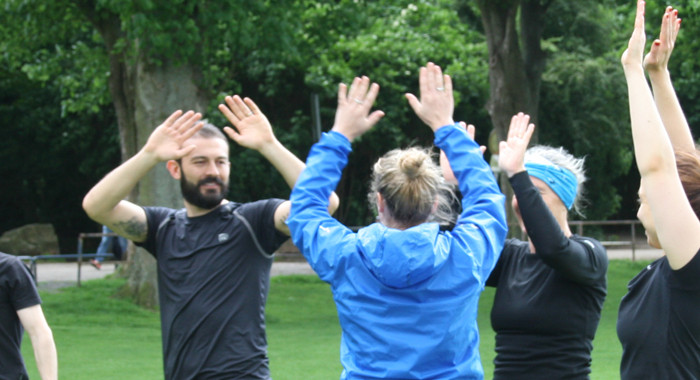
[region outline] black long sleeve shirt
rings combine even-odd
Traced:
[[[510,178],[528,234],[535,247],[536,253],[530,253],[529,243],[513,239],[508,240],[496,267],[490,276],[486,284],[497,288],[491,315],[491,322],[496,334],[496,351],[494,379],[587,379],[590,373],[592,343],[600,318],[602,306],[606,295],[606,275],[608,260],[605,248],[595,239],[574,235],[566,237],[526,172],[521,172]]]

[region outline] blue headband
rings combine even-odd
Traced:
[[[534,163],[526,163],[525,167],[529,175],[538,178],[547,184],[558,196],[567,208],[571,209],[574,203],[576,197],[578,186],[578,182],[576,176],[570,171],[557,166]]]

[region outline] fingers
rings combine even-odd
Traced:
[[[511,119],[510,125],[508,131],[507,138],[510,139],[514,137],[518,137],[522,134],[521,127],[522,123],[522,119],[525,115],[521,112],[520,113],[513,115]]]
[[[645,1],[641,0],[638,0],[637,4],[637,8],[635,20],[635,30],[644,30],[644,23],[645,5]]]
[[[241,136],[240,135],[235,129],[227,126],[223,128],[224,132],[233,140],[238,143],[239,140]]]
[[[440,67],[432,62],[428,62],[426,66],[421,69],[419,78],[421,94],[421,97],[433,91],[448,91],[452,91],[452,84],[449,75],[443,75]]]
[[[521,112],[512,117],[511,122],[509,129],[507,138],[508,142],[515,140],[523,140],[527,146],[530,140],[535,128],[534,124],[530,123],[530,116]]]
[[[231,124],[236,125],[244,118],[257,114],[261,114],[260,110],[251,98],[242,99],[238,94],[233,96],[227,96],[224,98],[225,104],[219,104],[218,108]]]
[[[338,88],[338,105],[333,130],[345,135],[350,141],[366,132],[384,116],[384,112],[378,110],[370,113],[370,111],[379,93],[379,85],[371,82],[367,76],[355,77],[349,87],[341,83]]]
[[[203,127],[203,123],[197,123],[202,117],[201,113],[196,113],[193,111],[187,111],[187,112],[178,117],[175,121],[171,123],[170,127],[179,134],[184,141],[192,136]]]
[[[472,140],[475,140],[475,126],[470,124],[466,127],[466,129],[467,133]],[[461,126],[464,128],[465,123],[464,122],[460,122],[460,126]]]
[[[452,94],[453,89],[452,84],[451,78],[449,75],[445,74],[444,76],[443,74],[443,80],[445,92]]]
[[[183,113],[183,111],[181,110],[177,110],[171,114],[164,122],[165,125],[168,126],[172,125]]]
[[[440,67],[431,62],[429,62],[427,66],[429,73],[429,89],[444,89],[442,74]]]
[[[347,87],[344,83],[340,83],[339,85],[338,92],[338,104],[344,104],[347,100]]]
[[[369,78],[365,76],[360,77],[362,78],[355,77],[348,93],[349,100],[353,101],[359,104],[363,104],[368,94],[368,89],[370,82]]]
[[[535,129],[535,125],[531,123],[530,122],[527,126],[525,133],[523,137],[524,143],[525,145],[529,144],[530,141]]]
[[[339,105],[345,105],[352,106],[353,104],[362,106],[368,113],[377,98],[380,89],[378,83],[370,83],[370,79],[365,76],[354,78],[349,90],[346,90],[346,85],[340,83],[338,97]]]
[[[175,152],[176,157],[177,157],[181,158],[186,156],[196,149],[196,145],[192,144],[185,146]]]
[[[379,92],[379,85],[375,83],[372,83],[365,97],[365,101],[369,107],[374,104]],[[369,82],[369,78],[367,78],[368,83]]]
[[[408,100],[409,104],[416,114],[417,113],[418,113],[421,106],[420,102],[416,96],[410,93],[406,93],[405,96]]]
[[[253,100],[247,97],[246,96],[243,100],[246,106],[248,107],[252,114],[263,114]]]
[[[385,114],[382,110],[378,110],[373,112],[367,117],[368,124],[369,122],[369,127],[370,127],[376,124]]]
[[[429,90],[429,75],[428,68],[426,67],[421,67],[419,73],[419,88],[421,99],[424,93],[425,95]]]

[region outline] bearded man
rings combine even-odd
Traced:
[[[135,155],[103,178],[84,198],[83,207],[91,218],[148,250],[157,260],[165,379],[270,379],[265,330],[265,305],[268,292],[272,254],[290,235],[285,222],[290,211],[290,201],[281,199],[269,199],[248,203],[231,202],[226,199],[231,168],[228,140],[217,127],[202,122],[200,113],[176,111],[152,132],[143,148]],[[223,128],[227,135],[241,146],[259,151],[281,174],[291,188],[306,165],[277,141],[267,119],[250,98],[226,97],[219,109],[236,128]],[[179,210],[161,207],[143,207],[124,200],[141,178],[160,162],[167,162],[167,168],[174,179],[180,181],[185,208]],[[333,193],[329,210],[334,211],[338,205],[338,197]]]

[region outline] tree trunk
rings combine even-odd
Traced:
[[[207,101],[198,85],[201,76],[196,67],[188,65],[175,65],[167,61],[160,65],[152,65],[140,54],[134,58],[129,57],[123,52],[129,49],[115,50],[115,43],[124,36],[118,15],[103,10],[98,13],[92,0],[84,0],[79,2],[80,7],[102,36],[109,54],[110,68],[109,88],[116,111],[120,137],[122,162],[131,157],[143,146],[154,129],[159,125],[176,109],[204,111]],[[152,256],[142,248],[137,248],[130,243],[126,262],[121,272],[128,278],[127,288],[122,292],[134,296],[137,303],[149,307],[154,307],[158,304],[156,263]],[[129,200],[143,206],[161,206],[175,208],[184,207],[178,182],[171,178],[163,162],[141,180],[129,196]],[[137,40],[128,43],[137,44]]]
[[[140,60],[126,70],[133,70],[132,83],[133,92],[124,94],[134,102],[134,115],[124,115],[125,118],[134,120],[134,129],[121,131],[122,136],[134,136],[135,144],[128,144],[135,149],[127,152],[127,157],[133,156],[145,143],[154,129],[159,125],[173,112],[178,109],[187,110],[192,109],[203,113],[207,103],[197,86],[199,75],[197,70],[190,66],[176,66],[167,63],[163,66],[156,67],[150,66]],[[130,196],[132,202],[146,206],[161,206],[175,208],[183,208],[183,203],[179,183],[172,178],[166,168],[165,163],[161,163],[145,177],[141,180]],[[152,307],[157,305],[157,283],[156,264],[153,256],[140,247],[132,251],[124,271],[128,278],[128,287],[139,304]]]
[[[490,93],[486,106],[499,142],[505,139],[512,116],[518,112],[529,114],[533,123],[537,123],[540,84],[546,56],[541,49],[542,17],[550,1],[543,4],[538,0],[522,0],[522,10],[520,20],[521,35],[518,33],[517,22],[518,9],[521,5],[521,0],[504,0],[500,1],[478,0],[489,53],[489,71]],[[501,188],[507,198],[506,206],[510,235],[519,237],[519,230],[517,221],[510,205],[512,190],[505,175],[500,177]],[[536,132],[532,140],[537,141]]]

